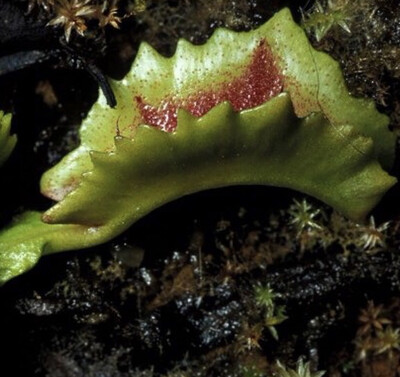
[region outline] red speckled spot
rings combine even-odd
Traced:
[[[182,108],[187,110],[193,115],[198,117],[202,116],[218,104],[224,101],[230,101],[234,110],[239,111],[255,107],[260,105],[281,92],[283,85],[280,73],[275,64],[272,53],[266,41],[262,40],[253,53],[252,58],[248,66],[244,68],[244,72],[240,76],[219,85],[213,90],[204,90],[180,99],[173,99],[167,98],[161,102],[158,106],[154,106],[147,103],[140,97],[135,97],[144,123],[157,127],[167,132],[171,132],[177,127],[177,109]]]
[[[168,132],[172,132],[176,128],[177,122],[177,110],[179,106],[169,101],[163,101],[159,107],[155,107],[151,105],[145,103],[141,97],[137,95],[136,99],[143,121],[146,124],[154,126]]]

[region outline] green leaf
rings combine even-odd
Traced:
[[[133,138],[139,125],[146,122],[141,115],[136,97],[144,98],[147,104],[162,108],[172,102],[171,98],[179,103],[201,92],[206,94],[212,92],[211,88],[219,89],[240,75],[244,75],[261,43],[265,43],[268,57],[272,59],[282,84],[284,91],[289,92],[297,115],[303,117],[315,112],[321,112],[329,119],[333,126],[339,128],[343,124],[351,124],[358,133],[373,138],[375,152],[380,162],[386,170],[391,167],[394,157],[395,136],[388,130],[388,118],[376,110],[374,104],[371,100],[353,98],[349,94],[344,82],[338,63],[326,54],[314,50],[300,27],[294,22],[288,9],[284,9],[257,30],[240,33],[218,28],[205,45],[195,46],[184,40],[179,41],[175,55],[170,58],[162,57],[146,43],[142,44],[129,74],[120,82],[112,82],[118,103],[115,109],[109,109],[102,94],[83,124],[80,133],[81,145],[52,169],[45,173],[41,182],[42,192],[47,196],[58,201],[78,186],[83,173],[93,169],[88,151],[110,151],[114,148],[113,138],[118,134],[128,138]],[[270,69],[266,69],[268,79]]]
[[[75,236],[79,237],[80,243],[80,247],[85,247],[84,231],[88,231],[88,228],[77,225],[53,225],[45,224],[41,219],[41,213],[35,212],[27,212],[22,215],[15,218],[12,224],[8,227],[0,232],[0,285],[14,277],[19,275],[33,267],[37,262],[41,256],[56,251],[68,249],[73,249],[76,244],[75,240]]]
[[[5,114],[0,110],[0,166],[6,161],[12,152],[15,146],[17,140],[15,135],[10,135],[11,119],[11,114]]]
[[[181,40],[173,58],[163,58],[147,45],[143,44],[130,72],[124,80],[112,83],[119,103],[115,110],[108,108],[102,94],[81,127],[81,145],[42,177],[41,187],[44,194],[59,202],[43,214],[29,213],[0,233],[0,282],[4,282],[31,267],[42,254],[87,247],[107,241],[156,208],[179,197],[203,190],[231,185],[271,185],[295,189],[316,197],[349,217],[361,221],[395,182],[382,168],[391,166],[394,150],[394,137],[387,128],[388,119],[377,111],[371,101],[353,98],[348,95],[338,65],[329,56],[312,50],[303,32],[293,21],[288,10],[283,10],[263,26],[253,32],[237,33],[223,29],[217,30],[204,46],[195,46]]]
[[[396,180],[383,171],[375,159],[372,140],[357,134],[352,126],[333,127],[321,114],[316,113],[304,118],[297,118],[288,95],[284,93],[253,109],[235,113],[229,103],[225,102],[215,107],[202,117],[198,118],[183,110],[179,111],[177,129],[172,133],[163,132],[148,126],[139,127],[133,140],[121,136],[115,137],[115,147],[113,152],[91,152],[91,158],[94,166],[92,171],[84,175],[79,187],[44,214],[44,221],[51,223],[75,223],[125,228],[154,209],[179,197],[202,190],[230,185],[269,185],[292,188],[318,198],[348,216],[358,220],[363,219],[370,210],[380,199],[382,193],[392,186]]]

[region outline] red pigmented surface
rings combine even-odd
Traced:
[[[271,51],[267,43],[263,40],[259,44],[253,53],[250,63],[245,67],[241,75],[229,81],[222,83],[213,90],[208,90],[200,91],[185,98],[177,99],[166,98],[157,107],[146,103],[142,97],[135,97],[144,123],[154,126],[168,132],[172,132],[177,127],[177,109],[182,108],[188,111],[194,116],[201,117],[218,104],[224,101],[229,101],[236,112],[258,106],[280,93],[283,86],[281,75],[277,68]]]
[[[145,124],[154,126],[159,128],[164,131],[171,132],[176,128],[177,124],[177,111],[179,106],[173,102],[168,100],[164,100],[159,107],[156,107],[148,104],[139,96],[137,96],[136,99],[142,118],[142,119]]]

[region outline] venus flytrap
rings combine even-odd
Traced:
[[[80,129],[81,145],[44,174],[41,181],[41,192],[58,203],[43,213],[29,212],[21,216],[0,233],[0,282],[4,282],[32,267],[41,255],[93,246],[111,239],[156,208],[177,198],[203,190],[231,185],[270,185],[294,189],[315,197],[352,219],[362,221],[396,180],[387,173],[393,163],[395,138],[388,128],[388,118],[377,111],[370,100],[351,98],[346,88],[338,64],[326,54],[313,50],[301,28],[293,22],[289,10],[284,9],[257,30],[239,33],[219,28],[205,45],[195,46],[186,41],[179,41],[175,55],[170,58],[162,57],[147,44],[142,44],[131,70],[122,81],[112,83],[118,104],[114,110],[109,108],[102,93]]]

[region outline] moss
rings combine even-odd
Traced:
[[[399,93],[399,68],[397,63],[400,57],[400,51],[398,47],[400,34],[398,29],[400,14],[398,1],[364,0],[351,1],[335,0],[318,2],[315,6],[307,7],[304,12],[304,26],[310,36],[314,38],[314,46],[329,53],[341,62],[346,80],[352,93],[358,96],[373,97],[383,111],[390,114],[393,128],[399,126],[400,107],[398,103]],[[346,28],[341,27],[339,22],[345,22]],[[324,33],[316,32],[317,28],[322,28]],[[319,20],[320,15],[326,18]]]

